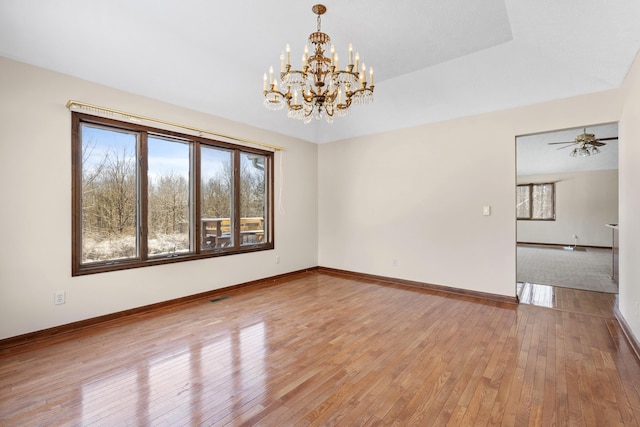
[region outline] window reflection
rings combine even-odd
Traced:
[[[553,286],[536,284],[525,282],[517,282],[517,292],[521,303],[553,308],[555,305],[555,290]]]
[[[137,418],[137,422],[142,425],[178,419],[191,419],[201,413],[203,408],[220,403],[239,395],[244,390],[251,389],[253,396],[260,396],[265,392],[266,376],[266,342],[264,321],[231,331],[204,345],[198,342],[187,343],[181,348],[169,347],[168,354],[161,354],[150,360],[149,364],[132,367],[118,373],[107,372],[103,378],[82,386],[82,424],[105,423],[112,425],[127,425],[133,422],[133,413]]]
[[[190,405],[191,398],[190,393],[191,384],[190,361],[189,352],[182,352],[184,353],[161,360],[152,361],[149,367],[149,391],[146,395],[148,399],[148,412],[150,421],[170,412],[172,417],[178,417],[175,419],[188,419],[191,410]],[[173,397],[170,399],[165,398],[169,395]]]
[[[265,374],[265,358],[266,348],[264,323],[263,322],[244,328],[240,331],[240,350],[242,381],[243,386],[250,385],[254,388],[258,385],[264,392]]]
[[[115,425],[127,425],[130,420],[131,412],[141,406],[138,400],[139,394],[134,391],[139,387],[138,380],[138,374],[136,370],[132,368],[120,373],[115,373],[109,372],[105,373],[105,378],[82,385],[82,425],[91,425],[99,423],[105,416],[106,411],[109,415],[109,422]]]

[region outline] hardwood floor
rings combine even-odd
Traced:
[[[395,286],[315,271],[300,274],[283,283],[222,293],[228,299],[196,301],[150,313],[136,315],[0,351],[0,425],[100,425],[111,426],[250,425],[273,426],[306,425],[446,425],[461,426],[500,425],[512,426],[587,425],[640,425],[640,366],[613,317],[611,295],[563,291],[554,298],[563,302],[552,308],[485,301],[434,291]]]
[[[604,317],[612,317],[617,300],[618,294],[595,292],[548,285],[525,283],[517,283],[517,292],[521,303],[558,309],[563,311],[572,312]]]

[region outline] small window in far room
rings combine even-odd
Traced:
[[[542,184],[522,184],[517,186],[517,202],[516,211],[518,220],[555,220],[555,183],[544,183]]]

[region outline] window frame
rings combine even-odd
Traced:
[[[190,135],[137,123],[132,123],[73,111],[71,116],[72,136],[72,276],[82,275],[173,263],[274,249],[274,152],[198,136]],[[91,125],[116,131],[135,132],[139,134],[137,161],[136,187],[137,225],[138,253],[136,257],[119,260],[98,261],[89,263],[82,263],[82,215],[82,188],[83,182],[81,129],[83,125]],[[190,252],[182,254],[154,255],[148,253],[148,208],[149,204],[148,183],[148,149],[147,144],[149,136],[165,138],[188,143],[192,152],[190,159],[190,181],[189,221],[191,225],[189,229]],[[231,151],[233,175],[231,210],[230,216],[232,227],[233,244],[223,248],[208,249],[202,247],[201,193],[200,146],[212,147]],[[240,164],[242,153],[257,154],[265,157],[265,177],[264,242],[243,245],[240,230],[241,181]]]
[[[556,221],[556,187],[554,182],[545,182],[543,183],[539,183],[517,184],[517,189],[521,187],[528,187],[529,203],[529,215],[526,217],[518,217],[517,206],[516,209],[516,219],[519,221]],[[550,185],[552,189],[551,206],[552,204],[552,216],[548,218],[533,218],[534,205],[533,192],[533,188],[539,186],[545,186]],[[517,197],[517,190],[516,192],[516,199]]]

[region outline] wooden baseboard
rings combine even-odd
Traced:
[[[536,246],[541,247],[547,247],[560,248],[564,247],[573,246],[573,243],[562,244],[556,243],[549,243],[527,242],[519,242],[519,241],[515,243],[518,245]],[[612,246],[604,246],[582,245],[576,245],[576,248],[589,249],[587,248],[598,249],[603,249],[612,250]]]
[[[155,311],[173,308],[202,299],[209,299],[246,290],[272,286],[294,278],[298,275],[317,271],[325,273],[376,281],[385,284],[414,287],[437,292],[450,294],[498,304],[518,304],[518,298],[456,288],[419,282],[329,268],[316,266],[309,268],[214,290],[148,305],[108,314],[20,335],[0,340],[0,352],[5,350],[36,341],[63,335],[80,329],[92,327],[99,324],[120,319],[129,316],[144,314],[149,314]]]
[[[134,315],[138,315],[142,313],[148,313],[162,309],[177,307],[197,300],[214,298],[219,296],[246,290],[250,287],[253,289],[272,286],[293,278],[298,275],[303,274],[317,270],[317,266],[316,267],[300,270],[240,284],[174,299],[95,317],[58,326],[7,338],[0,340],[0,351],[36,341],[46,339],[81,329],[91,327],[103,323]]]
[[[368,280],[372,280],[395,285],[406,286],[418,288],[460,296],[502,304],[518,304],[518,296],[512,297],[451,287],[401,279],[355,272],[319,266],[317,271],[325,273],[340,275],[346,277],[354,277]]]
[[[614,313],[617,320],[627,340],[634,351],[636,357],[640,362],[640,342],[631,329],[625,318],[619,310],[618,304],[616,304],[614,308]]]

